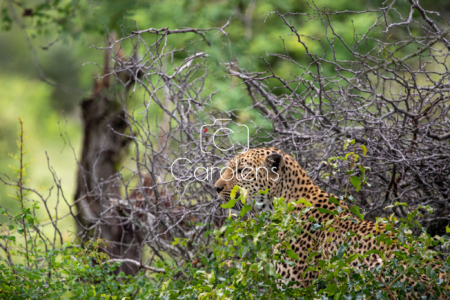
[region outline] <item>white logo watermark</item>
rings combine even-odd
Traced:
[[[213,124],[203,125],[200,130],[200,143],[201,151],[206,154],[212,153],[206,149],[205,140],[204,135],[209,131],[213,130],[217,128],[212,135],[212,141],[215,148],[223,152],[230,151],[235,147],[232,141],[232,136],[235,132],[229,128],[223,126],[224,123],[230,122],[237,126],[243,130],[246,137],[246,141],[243,146],[244,150],[239,153],[246,153],[249,149],[249,129],[246,125],[234,122],[230,119],[216,119]],[[224,149],[220,148],[224,146],[218,145],[216,140],[219,136],[223,137],[224,136],[229,139],[230,143],[229,148]]]
[[[187,181],[193,177],[199,181],[212,180],[212,177],[215,170],[218,170],[221,178],[226,181],[231,181],[236,176],[237,181],[250,181],[257,180],[260,173],[259,171],[262,170],[264,171],[266,179],[269,180],[269,171],[266,167],[258,167],[255,169],[251,167],[245,167],[239,170],[239,162],[237,158],[235,161],[235,170],[227,166],[220,169],[216,167],[207,168],[203,167],[198,167],[194,169],[193,176],[191,175],[184,179],[178,178],[174,175],[173,168],[174,164],[179,161],[184,160],[192,164],[192,161],[188,159],[184,158],[179,158],[173,162],[171,166],[171,170],[172,176],[176,179],[180,181]],[[222,175],[226,172],[221,172],[226,169],[231,170],[232,176],[226,180]],[[275,171],[276,167],[272,167],[271,172],[277,175],[277,179],[270,178],[270,180],[275,181],[279,179],[279,174]],[[198,178],[198,174],[205,176],[204,178]],[[255,177],[250,175],[255,171]],[[252,178],[247,178],[250,176]],[[240,174],[240,176],[237,175]]]
[[[239,161],[235,159],[235,170],[227,166],[222,168],[214,167],[209,168],[202,166],[192,169],[193,162],[186,158],[178,158],[171,164],[171,171],[172,175],[176,180],[183,181],[189,180],[193,177],[199,181],[212,180],[214,172],[219,171],[220,176],[223,180],[228,181],[232,180],[236,177],[237,181],[250,181],[257,180],[259,176],[264,175],[269,180],[269,170],[264,167],[259,167],[255,169],[250,167],[239,167]],[[233,141],[239,140],[232,135],[239,135],[242,141],[244,137],[245,141],[240,146],[244,150],[237,153],[246,153],[249,149],[249,129],[246,125],[234,122],[230,119],[216,119],[213,124],[203,125],[200,129],[200,135],[199,133],[201,151],[205,154],[212,154],[209,150],[213,147],[222,152],[230,152],[237,149]],[[174,165],[182,165],[177,170],[185,169],[187,173],[174,175]],[[228,124],[234,125],[234,129],[241,129],[238,133],[223,125]],[[223,176],[227,169],[231,171],[231,175],[226,180]],[[277,175],[276,179],[270,178],[275,181],[278,180],[278,174],[273,167],[270,171]],[[192,175],[187,174],[193,170]],[[210,139],[208,144],[208,138]]]

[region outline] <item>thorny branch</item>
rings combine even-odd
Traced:
[[[250,147],[275,146],[291,154],[320,186],[330,192],[341,195],[339,184],[346,186],[345,164],[334,176],[322,178],[327,169],[321,162],[343,154],[341,144],[347,139],[354,139],[368,148],[362,163],[371,169],[366,174],[371,185],[362,187],[360,193],[352,192],[358,206],[369,213],[368,218],[393,213],[383,207],[396,202],[407,202],[410,206],[431,205],[435,213],[426,213],[421,221],[432,234],[442,233],[449,221],[450,205],[450,81],[448,39],[449,28],[440,28],[428,12],[415,1],[411,0],[408,15],[398,13],[395,0],[378,9],[337,12],[319,8],[313,3],[308,13],[270,13],[267,17],[280,18],[301,48],[301,59],[285,44],[283,53],[267,53],[262,61],[266,66],[266,73],[242,68],[230,52],[223,61],[210,54],[210,39],[218,38],[225,51],[231,51],[227,31],[231,19],[221,27],[201,29],[188,28],[171,30],[167,28],[138,30],[111,43],[109,47],[96,47],[100,50],[133,49],[134,54],[120,58],[116,50],[111,60],[116,64],[106,75],[116,78],[116,83],[131,91],[139,103],[130,104],[126,95],[121,98],[128,129],[119,136],[134,143],[133,167],[121,167],[115,177],[98,179],[97,186],[111,185],[123,194],[92,189],[87,196],[107,199],[97,219],[82,231],[98,230],[112,223],[111,216],[134,237],[133,243],[149,248],[150,256],[127,262],[148,270],[158,272],[151,264],[156,256],[163,260],[168,256],[179,264],[207,256],[211,237],[206,232],[221,225],[225,216],[213,186],[220,170],[229,159],[244,149],[246,143],[227,151],[229,144],[224,133],[215,140],[211,136],[216,130],[227,126],[237,133],[242,119],[249,128]],[[339,33],[337,18],[343,14],[367,14],[374,23],[367,28],[353,28],[353,37],[349,39]],[[184,47],[174,47],[169,40],[186,32],[199,34],[203,37]],[[243,106],[229,107],[223,105],[232,90],[244,91]],[[299,29],[305,21],[317,23],[316,36],[303,35]],[[59,199],[71,207],[55,174]],[[289,66],[289,72],[282,73],[274,65],[272,58]],[[213,81],[230,81],[228,89],[220,90]],[[248,110],[265,122],[248,117]],[[413,9],[420,12],[420,19],[413,18]],[[159,124],[162,114],[168,124]]]

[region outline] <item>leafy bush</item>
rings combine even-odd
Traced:
[[[363,255],[346,253],[350,245],[346,243],[325,259],[325,255],[308,269],[320,274],[309,287],[293,288],[291,283],[285,284],[275,270],[275,263],[293,264],[292,259],[299,258],[290,247],[289,241],[295,241],[305,226],[305,221],[301,221],[301,214],[295,214],[291,211],[300,203],[307,205],[303,213],[314,208],[304,201],[285,203],[283,199],[276,199],[273,214],[266,212],[246,218],[228,218],[224,226],[209,233],[214,235],[215,241],[210,255],[201,257],[202,266],[198,269],[189,262],[177,267],[175,262],[167,263],[158,262],[158,267],[165,269],[165,273],[156,275],[157,284],[150,280],[142,273],[134,278],[121,278],[113,273],[119,262],[112,265],[92,263],[108,259],[95,251],[86,251],[67,244],[58,249],[45,249],[45,243],[29,244],[27,265],[23,263],[9,264],[2,257],[0,290],[3,299],[55,299],[65,297],[73,299],[120,299],[133,296],[137,299],[331,299],[361,299],[375,295],[375,299],[389,299],[393,295],[400,297],[413,289],[396,274],[404,274],[414,280],[417,291],[424,292],[434,289],[438,296],[447,292],[447,285],[427,263],[433,261],[436,254],[431,248],[448,241],[447,237],[432,238],[424,232],[418,237],[413,236],[411,228],[419,225],[414,219],[419,213],[419,208],[412,211],[406,219],[379,219],[377,223],[385,223],[388,232],[375,238],[380,243],[399,243],[406,251],[397,251],[393,260],[383,262],[385,266],[370,270],[366,268],[356,269],[350,263],[360,261],[375,251],[370,251]],[[331,226],[311,220],[314,224],[313,230],[330,230]],[[21,247],[12,236],[7,236],[9,248]],[[19,249],[10,253],[24,259],[27,253]],[[420,274],[425,274],[430,282],[426,285],[420,281]],[[444,273],[448,272],[448,264],[444,262],[439,270]],[[322,253],[312,250],[308,258]],[[287,233],[281,239],[278,233]],[[380,256],[385,258],[386,254],[381,251]],[[346,237],[351,237],[354,233],[350,232]]]
[[[0,206],[0,248],[3,253],[0,257],[0,299],[57,299],[61,298],[82,299],[101,299],[109,297],[108,295],[121,295],[111,299],[121,299],[125,296],[132,295],[138,286],[134,284],[142,284],[139,279],[133,279],[130,285],[120,283],[130,278],[122,278],[124,274],[114,275],[115,268],[121,263],[103,264],[110,258],[99,250],[104,241],[98,240],[92,241],[89,249],[82,249],[78,246],[68,243],[63,243],[62,236],[55,233],[59,230],[56,225],[56,221],[48,206],[47,199],[41,197],[39,202],[30,196],[34,194],[41,196],[37,191],[25,186],[26,169],[28,165],[24,160],[24,156],[27,152],[24,148],[24,141],[23,122],[19,119],[21,127],[18,143],[19,155],[10,155],[18,161],[19,168],[11,166],[17,176],[17,181],[6,181],[2,179],[3,183],[12,186],[16,191],[15,195],[9,195],[20,204],[20,210],[16,214]],[[48,219],[42,223],[38,216],[42,205],[44,205]],[[49,235],[46,226],[53,225],[54,235]]]
[[[300,288],[293,287],[294,283],[283,281],[281,276],[275,272],[275,264],[280,263],[292,266],[299,257],[291,247],[291,242],[295,244],[298,236],[305,233],[305,228],[312,222],[311,230],[333,232],[335,223],[343,219],[348,218],[357,223],[364,219],[357,206],[349,207],[340,205],[353,200],[349,193],[353,188],[358,192],[363,184],[369,185],[365,176],[367,168],[360,163],[355,140],[347,140],[344,144],[345,151],[352,144],[354,149],[343,156],[330,158],[326,163],[330,168],[329,177],[340,168],[345,168],[348,176],[348,182],[343,188],[343,195],[338,199],[331,197],[329,201],[339,206],[333,212],[319,207],[320,213],[333,214],[335,222],[322,222],[311,217],[307,220],[301,216],[315,208],[308,202],[303,199],[286,203],[283,198],[274,200],[274,212],[246,214],[253,210],[246,200],[247,191],[241,190],[239,199],[234,199],[238,189],[236,185],[231,194],[231,200],[222,208],[232,208],[238,200],[244,204],[239,216],[229,216],[223,227],[210,232],[215,239],[210,256],[202,256],[203,267],[198,271],[188,263],[180,280],[173,280],[171,276],[176,274],[168,272],[160,275],[163,288],[155,290],[153,295],[158,299],[369,299],[393,299],[404,298],[410,293],[428,295],[430,299],[445,298],[449,296],[448,271],[448,259],[434,268],[439,254],[435,249],[448,247],[449,237],[430,237],[417,220],[422,217],[421,212],[430,210],[430,207],[408,208],[406,203],[396,203],[390,207],[402,206],[410,209],[405,218],[397,219],[392,215],[388,218],[377,218],[376,226],[383,224],[385,231],[377,236],[367,235],[364,239],[374,238],[377,245],[383,244],[394,247],[393,256],[386,250],[371,250],[361,255],[347,250],[353,247],[357,248],[359,244],[351,244],[350,239],[357,234],[351,231],[343,235],[344,242],[333,253],[324,253],[324,247],[309,250],[308,261],[310,265],[305,271],[315,271],[318,277],[309,284],[305,284]],[[366,258],[376,253],[383,261],[382,266],[370,270],[362,263]],[[292,213],[297,206],[304,207],[300,213]],[[364,157],[367,150],[361,145]],[[346,214],[351,211],[356,217]],[[419,231],[419,236],[412,234]],[[356,262],[357,267],[352,266]]]
[[[436,253],[432,248],[448,241],[447,237],[432,238],[424,232],[418,238],[412,235],[412,228],[417,226],[423,230],[414,218],[418,215],[421,208],[414,209],[405,219],[398,220],[394,218],[380,219],[376,222],[385,224],[387,232],[376,237],[377,243],[396,244],[404,248],[395,252],[395,259],[384,262],[383,266],[370,270],[364,267],[357,269],[350,264],[355,261],[360,262],[372,253],[378,253],[383,259],[387,259],[387,252],[372,250],[363,255],[347,253],[347,249],[351,246],[349,242],[344,243],[337,251],[328,256],[312,248],[308,258],[322,254],[321,258],[306,270],[317,272],[318,276],[309,287],[293,288],[292,283],[284,284],[280,275],[275,272],[275,263],[293,264],[292,259],[298,259],[297,255],[290,247],[290,241],[295,241],[304,230],[306,221],[301,221],[301,214],[315,208],[303,200],[286,204],[283,199],[276,199],[273,214],[267,212],[248,218],[228,218],[224,226],[214,231],[215,242],[211,256],[202,258],[203,267],[196,271],[189,263],[184,270],[189,272],[187,278],[177,281],[172,280],[170,273],[161,276],[163,289],[154,290],[157,299],[327,299],[367,299],[374,296],[378,299],[400,298],[415,288],[418,292],[430,294],[432,289],[439,296],[447,292],[448,281],[438,278],[437,270],[432,269],[428,263],[433,262]],[[330,225],[311,220],[314,225],[311,230],[330,230]],[[299,203],[307,205],[300,214],[291,213]],[[448,265],[445,261],[438,270],[443,273],[448,273]],[[414,281],[415,285],[410,285],[402,278],[403,274]],[[426,275],[429,281],[427,285],[419,280],[422,274]],[[356,233],[350,231],[346,236],[346,241]],[[287,233],[281,239],[279,233]],[[277,244],[281,245],[277,248],[272,246]]]
[[[404,206],[410,211],[405,218],[397,219],[393,216],[377,219],[376,225],[382,224],[387,231],[377,236],[369,235],[364,238],[374,238],[377,244],[397,245],[393,260],[385,251],[371,250],[361,255],[347,250],[359,246],[349,241],[356,234],[350,231],[343,235],[344,241],[333,253],[324,253],[323,248],[309,249],[307,271],[314,271],[318,276],[310,283],[295,288],[293,282],[285,282],[275,270],[276,263],[291,265],[300,258],[290,246],[311,222],[313,231],[334,231],[333,222],[322,222],[311,217],[306,220],[301,216],[316,208],[303,199],[286,203],[283,198],[274,199],[274,212],[255,213],[247,199],[247,191],[241,190],[240,197],[235,199],[238,186],[233,189],[230,200],[223,208],[233,207],[238,200],[244,204],[239,216],[230,214],[223,226],[207,232],[215,238],[209,249],[203,249],[195,255],[196,261],[159,260],[155,266],[140,266],[144,270],[134,277],[114,273],[121,262],[110,258],[99,250],[104,242],[95,239],[87,249],[69,243],[58,243],[45,235],[36,213],[41,209],[39,202],[24,198],[34,190],[23,187],[26,166],[23,162],[23,131],[21,131],[19,163],[16,200],[21,204],[21,211],[15,215],[0,207],[0,213],[4,218],[1,230],[1,248],[6,255],[0,257],[0,295],[2,299],[56,299],[60,298],[81,299],[391,299],[403,298],[414,291],[431,299],[446,299],[449,295],[448,258],[434,269],[432,265],[440,254],[433,249],[449,247],[449,236],[430,237],[417,220],[429,207],[408,208],[405,203],[397,203],[391,206]],[[344,148],[354,144],[354,150],[342,157],[333,157],[325,163],[330,167],[329,176],[333,176],[334,169],[346,167],[350,182],[344,188],[344,195],[338,199],[331,197],[329,201],[338,205],[335,211],[321,209],[321,213],[333,214],[336,219],[349,218],[355,222],[364,218],[355,205],[349,209],[340,204],[352,199],[349,192],[353,185],[357,192],[362,184],[368,184],[365,177],[366,168],[358,161],[357,148],[354,140],[345,142]],[[378,254],[383,261],[382,266],[372,269],[363,266],[362,261],[371,254]],[[176,239],[172,244],[186,246],[188,241]],[[293,212],[298,205],[302,207],[301,213]],[[351,211],[356,217],[344,214],[347,210]],[[413,231],[419,231],[420,235],[414,235]]]

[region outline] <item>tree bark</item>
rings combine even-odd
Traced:
[[[123,258],[140,259],[141,252],[131,225],[124,220],[117,210],[111,208],[111,199],[120,199],[120,191],[117,182],[117,172],[120,168],[122,160],[130,143],[121,134],[125,133],[127,126],[125,114],[118,100],[112,99],[105,95],[98,93],[84,100],[81,105],[84,130],[84,136],[81,160],[79,162],[76,193],[75,198],[78,211],[78,219],[80,226],[80,234],[83,241],[94,239],[102,239],[105,246],[101,249],[110,255],[112,259]],[[127,274],[134,275],[138,269],[136,265],[124,263],[118,272],[123,271]]]

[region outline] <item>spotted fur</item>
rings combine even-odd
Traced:
[[[257,148],[248,151],[235,157],[229,162],[225,171],[215,184],[216,191],[221,199],[226,202],[230,200],[230,192],[235,185],[249,190],[249,200],[258,211],[268,211],[273,210],[273,199],[282,197],[288,202],[302,198],[311,203],[316,208],[322,208],[333,211],[338,206],[329,202],[330,194],[320,189],[294,159],[289,155],[276,148]],[[308,272],[302,276],[308,265],[307,261],[308,255],[311,251],[322,250],[323,255],[336,251],[343,242],[342,234],[352,231],[358,234],[346,240],[353,246],[346,252],[363,254],[372,249],[393,251],[394,246],[387,250],[385,244],[376,245],[374,238],[362,239],[371,233],[376,236],[385,231],[384,226],[370,221],[362,221],[353,216],[358,222],[343,218],[351,213],[342,213],[337,218],[330,214],[320,213],[317,209],[313,209],[301,217],[307,220],[312,214],[319,223],[335,218],[334,226],[336,230],[332,232],[318,231],[311,231],[311,223],[307,223],[306,230],[312,234],[302,234],[296,241],[291,243],[291,248],[300,256],[295,266],[291,266],[279,263],[276,267],[277,272],[288,281],[293,281],[307,286],[311,280],[315,278],[316,274]],[[381,259],[377,254],[372,254],[362,263],[371,268],[381,265]],[[268,188],[270,189],[266,195],[257,193]],[[236,206],[231,210],[235,213],[239,212],[240,206]],[[361,262],[354,260],[353,266],[357,267]],[[305,207],[298,207],[297,211],[301,210]],[[345,212],[345,205],[341,205]],[[333,242],[327,242],[331,238]]]

